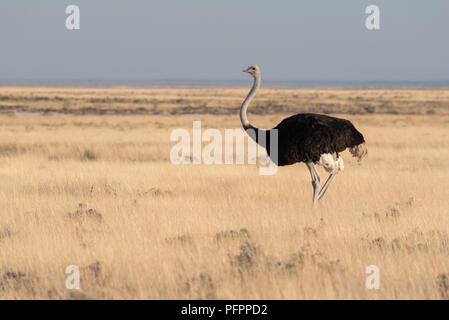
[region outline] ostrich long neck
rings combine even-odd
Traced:
[[[248,95],[242,104],[240,111],[240,117],[242,125],[245,130],[250,129],[257,129],[250,124],[247,117],[247,109],[250,103],[256,94],[260,86],[260,75],[256,74],[253,85]]]

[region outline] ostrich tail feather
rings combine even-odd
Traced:
[[[358,159],[358,161],[359,161],[363,160],[361,159],[367,156],[368,152],[365,142],[362,143],[353,147],[349,148],[349,150],[352,156]]]

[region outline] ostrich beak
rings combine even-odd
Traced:
[[[249,74],[250,68],[246,68],[248,69],[243,70],[243,72],[248,72]]]

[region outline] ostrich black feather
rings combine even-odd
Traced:
[[[292,115],[280,122],[274,129],[278,130],[277,144],[278,152],[278,156],[277,165],[281,166],[293,164],[297,162],[318,162],[322,154],[328,153],[332,154],[341,152],[348,148],[357,146],[365,142],[363,135],[359,132],[349,120],[337,118],[325,115],[308,113]],[[270,136],[267,131],[266,148],[269,155],[271,154],[271,148],[275,146],[270,140]]]

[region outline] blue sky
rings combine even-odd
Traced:
[[[285,1],[251,0],[242,1],[180,0],[122,0],[80,0],[76,1],[50,0],[2,0],[0,4],[0,37],[2,41],[0,53],[0,80],[21,79],[112,79],[133,80],[156,79],[201,79],[228,80],[244,78],[241,69],[255,62],[261,66],[264,79],[279,80],[310,80],[367,81],[376,80],[399,81],[436,81],[449,79],[449,1],[441,0],[424,1],[414,0],[344,0]],[[71,4],[79,5],[81,13],[81,29],[69,31],[65,27],[65,7]],[[380,7],[380,31],[370,31],[365,28],[365,9],[370,3]]]

